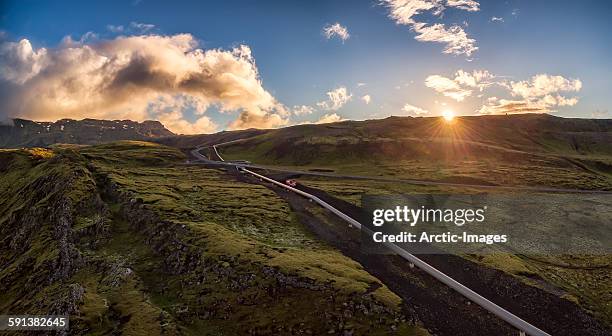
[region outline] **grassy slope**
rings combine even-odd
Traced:
[[[60,156],[49,150],[35,148],[27,150],[0,150],[0,266],[0,311],[5,313],[56,314],[74,312],[75,298],[79,296],[82,288],[77,284],[71,282],[70,278],[82,262],[80,253],[71,241],[72,236],[83,233],[69,228],[72,221],[73,210],[78,209],[84,217],[92,216],[94,211],[91,205],[95,203],[95,184],[90,173],[84,166],[78,155],[69,150]]]
[[[391,118],[358,122],[353,121],[323,125],[302,125],[267,132],[244,141],[221,147],[221,151],[226,159],[245,159],[256,163],[306,168],[328,168],[343,173],[457,181],[467,178],[488,183],[511,185],[537,185],[592,189],[612,189],[612,149],[609,145],[612,140],[612,122],[608,120],[565,119],[546,115],[516,115],[509,116],[467,117],[457,118],[453,124],[447,124],[438,118]]]
[[[175,334],[229,334],[244,333],[248,330],[261,333],[287,333],[300,330],[318,334],[341,328],[359,333],[384,332],[393,326],[405,334],[423,334],[422,330],[397,321],[400,299],[355,262],[319,242],[301,227],[283,201],[264,187],[230,181],[218,171],[177,165],[185,157],[178,151],[167,147],[139,142],[122,142],[91,147],[1,152],[0,187],[3,202],[0,223],[5,239],[0,246],[0,282],[3,287],[0,309],[3,313],[63,311],[75,316],[71,323],[74,333],[106,334],[113,332],[136,335]],[[65,216],[67,248],[60,246],[55,249],[57,232],[58,223],[43,219],[49,217],[48,200],[55,195],[60,199],[69,198],[71,216]],[[18,221],[20,211],[31,211],[40,216],[29,236],[16,236],[13,226],[25,224]],[[58,265],[71,265],[59,276],[47,273]],[[22,253],[9,240],[26,239]],[[31,200],[36,200],[37,207],[20,205]],[[62,256],[63,250],[73,251],[67,256]],[[50,194],[45,188],[56,190]],[[52,309],[60,301],[61,307]]]

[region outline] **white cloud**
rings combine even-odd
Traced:
[[[130,22],[130,28],[135,31],[139,33],[145,33],[155,28],[155,25],[151,24],[140,23],[136,22]]]
[[[344,119],[337,114],[335,113],[331,114],[326,114],[322,116],[319,120],[314,123],[319,124],[320,124],[337,122],[342,121],[347,119]]]
[[[162,94],[148,103],[147,110],[151,117],[161,122],[169,129],[176,133],[184,134],[207,133],[212,133],[218,130],[218,126],[208,117],[202,115],[206,112],[207,106],[206,102],[197,97],[183,94],[173,95],[175,96]],[[195,122],[190,122],[184,119],[181,111],[192,110],[195,115],[199,116]]]
[[[357,87],[362,87],[367,85],[367,83],[359,82],[358,84],[357,82]]]
[[[442,53],[458,55],[463,54],[470,56],[479,48],[475,46],[476,40],[469,38],[463,28],[457,25],[450,26],[449,28],[442,24],[427,25],[423,23],[417,23],[413,25],[414,31],[419,34],[415,36],[416,40],[424,42],[436,42],[445,44],[445,47]]]
[[[124,26],[122,25],[110,25],[110,24],[106,26],[108,30],[114,33],[120,33],[124,31]]]
[[[402,111],[403,111],[410,115],[420,115],[427,114],[430,112],[426,110],[415,106],[410,104],[405,104],[402,109]]]
[[[44,47],[34,51],[31,44],[26,38],[18,42],[7,42],[0,44],[0,78],[19,84],[22,84],[38,74],[45,65],[46,60],[48,57],[48,51]]]
[[[496,77],[486,70],[475,70],[470,73],[463,70],[458,70],[453,79],[438,75],[431,75],[426,78],[425,85],[446,96],[458,101],[462,101],[467,97],[471,96],[474,89],[481,91],[493,84],[492,80]]]
[[[450,97],[458,101],[463,101],[466,97],[471,95],[472,91],[467,89],[462,89],[460,85],[453,80],[439,75],[431,75],[426,78],[425,83],[426,86],[431,88],[445,96]]]
[[[485,99],[486,103],[479,109],[479,113],[484,114],[537,113],[546,113],[554,111],[557,107],[577,105],[579,97],[567,97],[562,94],[566,92],[579,92],[582,87],[582,82],[578,79],[568,79],[562,76],[556,76],[545,74],[539,74],[532,77],[528,80],[518,81],[508,81],[492,74],[486,70],[474,70],[470,72],[459,70],[455,72],[454,79],[438,75],[430,75],[426,79],[424,84],[445,96],[461,102],[466,98],[472,96],[474,91],[482,92],[476,97]],[[486,98],[483,92],[493,84],[506,89],[513,99],[505,99],[494,96]]]
[[[578,79],[567,79],[561,76],[553,76],[545,74],[539,74],[534,76],[529,80],[525,81],[511,82],[507,84],[510,88],[514,96],[520,96],[527,99],[535,97],[539,97],[562,91],[575,92],[579,91],[582,87],[582,82]]]
[[[194,123],[186,116],[194,110],[202,115],[208,106],[215,105],[224,113],[240,112],[239,117],[230,123],[229,128],[236,129],[253,127],[268,128],[287,124],[289,112],[267,91],[263,88],[260,77],[249,47],[243,45],[230,50],[213,49],[205,50],[198,48],[196,39],[189,33],[169,36],[155,35],[121,36],[111,40],[103,40],[85,44],[64,44],[52,49],[33,49],[29,41],[24,39],[17,43],[7,42],[0,44],[0,115],[40,120],[54,120],[64,118],[86,118],[143,120],[163,117],[172,122],[178,132],[208,132],[213,125],[201,117]],[[154,104],[161,99],[164,103]],[[189,129],[188,124],[197,127]],[[177,112],[183,117],[177,118]]]
[[[562,97],[564,96],[557,95],[555,98],[559,106],[573,106],[577,104],[578,102],[578,98],[574,97],[570,98]]]
[[[349,39],[350,35],[347,28],[339,23],[335,23],[333,24],[328,24],[323,28],[322,32],[323,34],[328,40],[334,37],[338,37],[343,42]]]
[[[493,22],[504,22],[504,19],[502,17],[498,17],[492,16],[494,17],[491,17],[490,21]]]
[[[382,2],[389,10],[389,17],[394,20],[397,24],[406,25],[411,25],[417,22],[413,18],[414,16],[426,11],[434,10],[434,15],[440,15],[444,9],[444,7],[440,1],[424,0],[383,0]]]
[[[447,0],[447,1],[446,5],[449,7],[453,7],[461,9],[468,11],[479,11],[480,7],[479,9],[480,4],[476,1],[472,0]]]
[[[295,115],[302,115],[311,114],[314,112],[314,108],[310,106],[306,105],[294,105],[292,109],[292,113]]]
[[[364,104],[369,104],[371,101],[371,96],[367,94],[361,97],[361,101],[362,100],[366,103]]]
[[[155,28],[155,25],[151,24],[142,23],[134,22],[130,22],[128,26],[120,25],[114,25],[110,24],[105,27],[110,32],[119,34],[121,33],[140,34],[144,34],[149,32]]]
[[[492,80],[496,77],[486,70],[475,70],[470,73],[460,69],[455,73],[455,77],[454,81],[459,84],[467,86],[472,88],[476,88],[482,91],[487,87],[493,84]]]
[[[578,79],[568,79],[561,76],[556,76],[545,74],[534,75],[530,80],[503,82],[499,84],[507,88],[512,96],[522,98],[518,100],[499,99],[492,97],[487,100],[487,104],[483,105],[479,111],[482,114],[529,113],[546,113],[555,111],[555,108],[559,107],[576,105],[580,100],[576,97],[566,97],[560,94],[563,92],[577,92],[581,90],[582,86],[582,82]]]
[[[350,101],[353,95],[348,92],[347,87],[341,86],[333,90],[327,92],[328,100],[319,102],[317,104],[320,108],[334,111],[339,109],[343,106],[349,101]]]
[[[414,17],[425,12],[429,12],[436,16],[441,15],[447,7],[452,7],[468,11],[479,11],[479,2],[471,0],[447,0],[445,3],[440,0],[382,0],[382,2],[389,10],[389,17],[398,24],[410,26],[417,34],[415,37],[418,41],[442,43],[446,45],[443,52],[449,54],[471,56],[478,48],[474,39],[468,37],[467,33],[459,25],[453,25],[447,28],[443,23],[431,24],[416,21]]]

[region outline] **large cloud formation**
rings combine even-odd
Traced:
[[[409,26],[416,34],[415,39],[424,42],[436,42],[446,44],[443,53],[457,55],[465,54],[467,56],[471,56],[478,48],[474,39],[470,38],[461,26],[455,25],[448,27],[442,23],[432,24],[416,21],[415,16],[427,12],[437,16],[441,15],[446,8],[455,8],[472,12],[479,11],[479,2],[472,0],[381,0],[382,4],[389,8],[389,17],[398,24]]]
[[[76,42],[67,37],[57,48],[49,49],[44,48],[34,49],[27,39],[16,42],[0,42],[0,117],[20,117],[38,120],[53,120],[64,118],[131,119],[135,120],[156,119],[166,122],[171,130],[182,133],[200,133],[215,131],[217,126],[204,114],[209,106],[215,105],[222,113],[238,112],[239,116],[227,126],[232,129],[277,127],[288,123],[288,111],[263,87],[254,59],[248,46],[242,45],[231,50],[212,49],[206,50],[199,48],[196,39],[188,33],[169,36],[156,35],[120,36],[110,40],[80,41]]]

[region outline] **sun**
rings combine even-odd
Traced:
[[[442,112],[442,116],[446,122],[451,122],[453,121],[455,117],[455,113],[451,110],[446,110]]]

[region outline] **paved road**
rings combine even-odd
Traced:
[[[446,285],[450,287],[464,296],[518,329],[522,333],[535,336],[551,336],[551,335],[534,326],[482,296],[413,255],[393,243],[385,242],[384,245],[389,249]],[[233,166],[260,179],[279,186],[309,199],[319,204],[347,222],[353,227],[366,232],[371,235],[374,233],[367,228],[363,227],[361,223],[340,211],[328,203],[318,197],[265,176],[252,171],[248,169],[252,165],[242,165],[224,161],[217,150],[216,144],[212,148],[218,158],[221,162],[216,162],[207,158],[199,152],[202,148],[197,148],[192,151],[193,155],[208,164],[222,164],[228,166]]]

